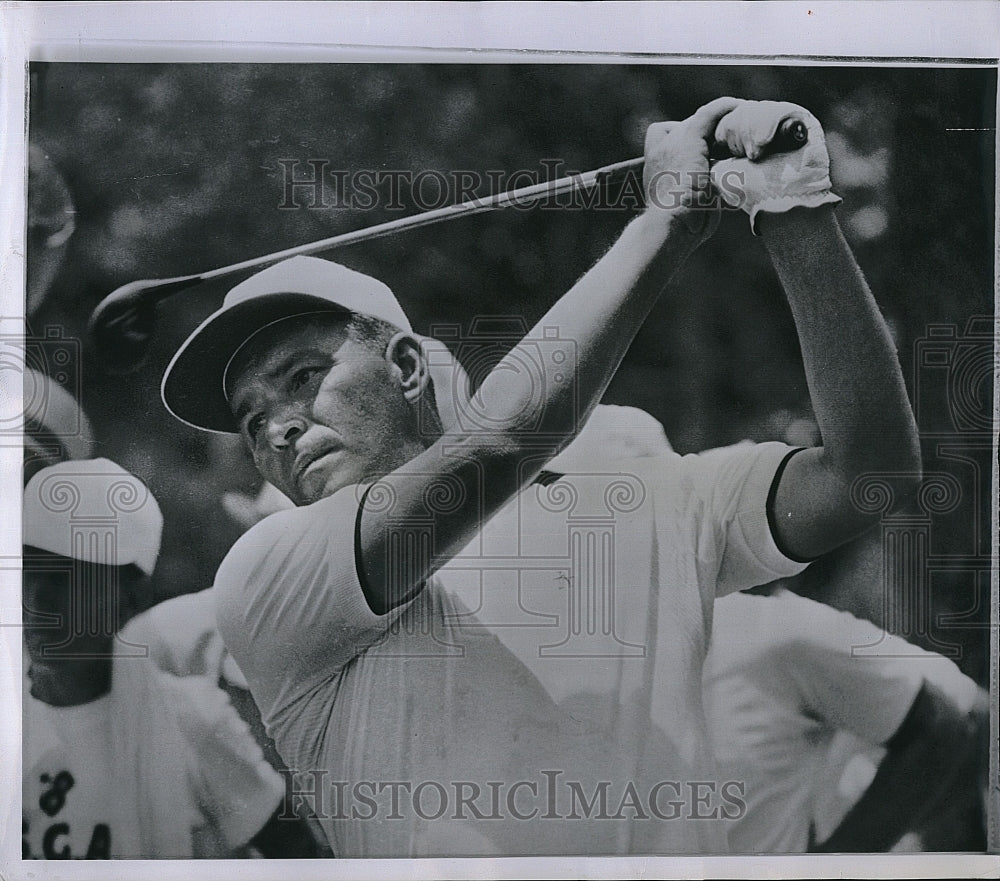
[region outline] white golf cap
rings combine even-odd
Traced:
[[[147,574],[152,574],[160,548],[163,520],[158,504],[146,486],[136,477],[106,458],[61,463],[42,469],[33,476],[24,490],[22,530],[22,544],[58,555],[91,563],[114,566],[135,565]]]
[[[321,311],[356,313],[380,319],[404,331],[412,332],[408,318],[390,288],[376,279],[333,262],[309,256],[297,256],[274,265],[252,276],[229,291],[220,308],[199,325],[178,350],[165,371],[161,391],[164,404],[175,417],[198,429],[235,434],[239,430],[232,416],[224,388],[225,371],[234,354],[251,336],[272,323],[295,315]]]

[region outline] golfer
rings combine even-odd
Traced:
[[[851,485],[870,472],[900,472],[899,483],[914,488],[921,473],[916,432],[890,336],[835,221],[822,127],[798,105],[721,98],[679,123],[653,125],[647,134],[644,172],[647,206],[606,253],[486,378],[456,429],[442,431],[427,361],[395,296],[377,280],[315,258],[296,258],[262,271],[236,287],[178,350],[163,379],[164,402],[177,417],[206,431],[240,432],[261,474],[299,506],[264,519],[238,542],[220,567],[215,584],[219,628],[261,709],[266,724],[339,857],[719,852],[726,848],[725,825],[742,811],[734,786],[715,785],[701,702],[701,671],[716,595],[788,576],[873,523],[851,503]],[[717,225],[719,192],[745,209],[767,248],[791,304],[824,446],[802,451],[768,443],[709,459],[671,454],[584,474],[562,475],[544,470],[593,409],[662,288]],[[789,117],[803,122],[809,141],[796,152],[767,156],[766,146]],[[710,144],[725,142],[734,158],[709,167]]]

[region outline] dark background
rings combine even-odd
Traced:
[[[219,499],[227,489],[254,493],[260,481],[237,443],[187,428],[167,415],[158,397],[162,368],[187,333],[219,304],[226,287],[211,284],[163,303],[155,345],[142,372],[124,376],[106,375],[84,328],[99,299],[125,282],[199,272],[418,210],[313,208],[283,209],[285,174],[278,160],[298,160],[298,175],[310,175],[309,159],[327,160],[329,170],[530,171],[545,178],[541,159],[562,159],[569,170],[585,170],[640,155],[646,124],[684,117],[708,100],[723,94],[794,101],[813,110],[827,131],[842,224],[895,335],[917,409],[928,470],[951,474],[961,489],[953,510],[927,516],[930,557],[919,585],[930,615],[916,622],[893,617],[902,587],[881,575],[882,534],[813,567],[801,590],[889,625],[913,641],[954,656],[965,671],[987,685],[991,482],[996,73],[972,68],[595,65],[32,64],[30,136],[60,169],[75,200],[77,230],[47,300],[29,321],[35,336],[55,328],[83,342],[71,385],[96,425],[99,454],[116,460],[146,481],[161,503],[167,523],[153,601],[203,588],[242,527],[224,514]],[[816,442],[794,327],[762,246],[750,235],[745,215],[728,211],[717,235],[692,258],[641,331],[605,400],[643,407],[662,421],[675,448],[687,452],[747,439]],[[495,212],[336,251],[333,258],[384,279],[397,293],[418,331],[456,323],[467,336],[476,315],[516,315],[531,323],[610,245],[631,214],[627,211],[539,210]],[[975,337],[967,321],[986,317]]]

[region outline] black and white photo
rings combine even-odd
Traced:
[[[710,859],[669,870],[739,872],[742,859],[798,855],[813,873],[851,853],[860,877],[945,854],[994,855],[1000,842],[996,742],[996,57],[719,54],[464,54],[415,48],[383,49],[221,54],[31,50],[26,68],[23,157],[24,287],[4,295],[0,369],[18,404],[4,415],[5,517],[22,525],[4,554],[3,630],[21,749],[2,802],[21,829],[20,860],[3,871],[28,878],[30,860],[120,860],[154,873],[158,860],[234,860],[271,878],[275,858],[325,879],[397,864],[424,877],[454,859],[475,874],[527,857],[537,872],[603,873],[548,859],[611,858],[631,878],[634,857]],[[310,4],[321,32],[356,4]],[[683,4],[654,4],[666,25]]]

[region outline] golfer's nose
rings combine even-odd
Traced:
[[[289,407],[273,415],[268,424],[268,441],[276,449],[285,449],[300,435],[305,431],[307,426],[306,421],[299,409]]]

